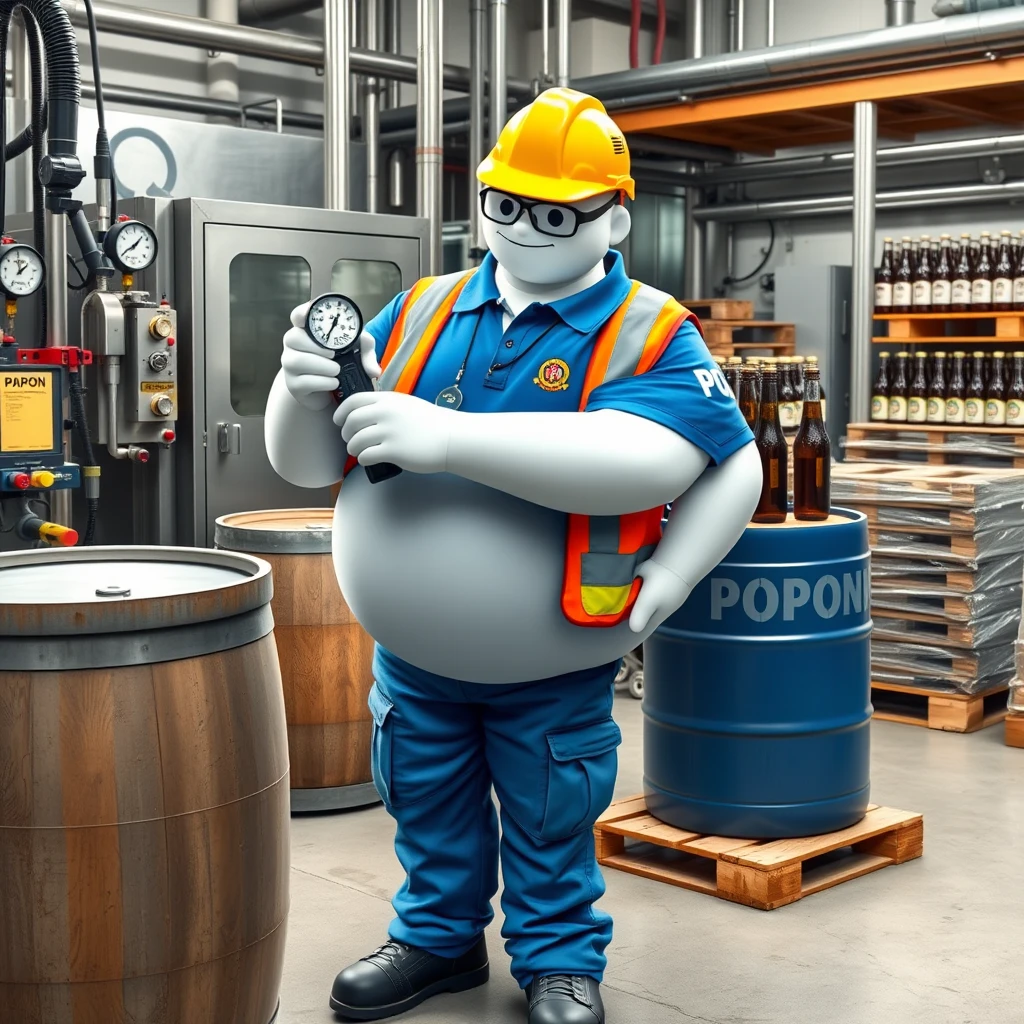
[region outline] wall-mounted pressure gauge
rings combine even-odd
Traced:
[[[34,293],[44,284],[45,272],[43,260],[39,253],[30,245],[8,242],[0,245],[0,287],[7,297],[14,299],[21,299]]]
[[[158,249],[157,239],[154,230],[140,221],[132,220],[123,220],[113,225],[106,235],[104,241],[105,254],[122,274],[136,274],[148,269],[155,261]]]

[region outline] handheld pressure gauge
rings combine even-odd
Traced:
[[[17,300],[28,296],[36,292],[44,282],[45,272],[43,260],[39,253],[29,245],[11,242],[0,245],[0,288],[9,299]]]
[[[305,327],[310,338],[318,345],[331,352],[339,367],[339,389],[334,393],[340,402],[354,394],[374,390],[373,383],[363,367],[359,342],[363,327],[363,316],[354,301],[339,293],[326,293],[313,301],[308,310]],[[401,468],[393,464],[384,463],[365,467],[367,476],[373,484],[399,475]]]
[[[104,238],[104,253],[122,274],[134,275],[148,269],[155,261],[158,249],[157,238],[152,228],[140,221],[128,219],[114,224]]]

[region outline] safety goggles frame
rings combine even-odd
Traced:
[[[582,211],[573,206],[539,200],[531,200],[489,187],[480,191],[481,214],[493,223],[509,226],[516,223],[526,211],[535,230],[549,237],[564,238],[574,237],[580,225],[597,220],[613,207],[621,203],[621,195],[617,190],[605,204],[592,211]],[[560,233],[547,230],[540,224],[534,208],[539,206],[562,211],[569,217],[576,218],[571,233]],[[489,215],[486,210],[487,198],[489,194],[508,198],[519,205],[519,210],[511,220],[501,220]]]

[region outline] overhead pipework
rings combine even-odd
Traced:
[[[349,209],[350,97],[350,64],[349,59],[351,40],[350,8],[347,0],[326,0],[324,10],[324,43],[326,60],[324,70],[324,200],[326,209],[345,210]]]
[[[914,23],[915,17],[915,0],[886,0],[886,26],[901,26]]]
[[[417,60],[420,70],[417,98],[418,117],[416,154],[417,176],[417,215],[429,219],[429,230],[427,274],[440,275],[443,265],[442,238],[443,208],[443,144],[442,127],[443,117],[441,79],[440,71],[443,33],[442,0],[419,0],[418,11]]]
[[[237,104],[240,98],[238,77],[239,73],[238,55],[216,51],[211,51],[207,58],[208,95],[214,99]],[[230,24],[238,24],[239,12],[238,0],[204,0],[207,19]]]
[[[934,14],[939,17],[943,17],[992,10],[1014,6],[1024,6],[1024,0],[937,0],[932,9]]]

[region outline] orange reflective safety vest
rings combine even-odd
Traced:
[[[627,620],[643,581],[635,577],[637,567],[651,556],[661,537],[664,507],[618,516],[569,515],[562,599],[563,613],[578,626],[609,627]],[[598,334],[584,380],[580,411],[584,411],[592,391],[604,382],[646,372],[654,366],[679,328],[688,320],[701,330],[698,318],[669,295],[634,281],[628,295]],[[420,280],[409,292],[394,325],[382,359],[381,389],[411,394],[461,292],[475,271]],[[358,464],[351,456],[345,468],[346,474]]]

